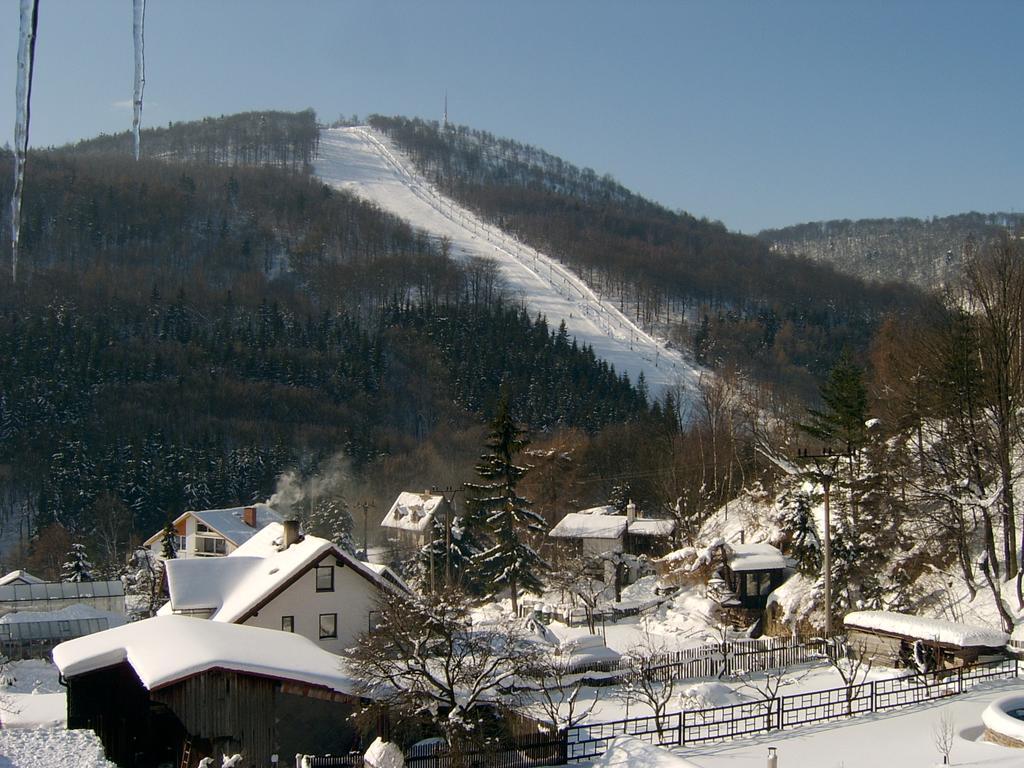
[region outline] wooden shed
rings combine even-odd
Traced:
[[[194,768],[204,756],[211,756],[218,765],[223,755],[241,754],[244,768],[270,765],[275,754],[282,763],[297,752],[343,754],[360,746],[349,717],[361,703],[354,691],[354,682],[343,673],[341,658],[320,649],[301,636],[283,632],[215,622],[183,616],[163,616],[63,643],[54,650],[54,659],[68,685],[68,728],[91,728],[101,738],[107,757],[125,768],[146,768],[167,763]]]
[[[723,576],[728,586],[736,596],[741,607],[747,610],[763,612],[767,606],[769,595],[785,581],[792,564],[777,547],[764,543],[740,544],[725,545],[727,552],[723,569]]]
[[[844,620],[849,646],[853,652],[872,660],[875,665],[913,668],[924,671],[954,668],[989,658],[1005,656],[1009,636],[1004,632],[986,627],[887,611],[859,611],[847,614]]]

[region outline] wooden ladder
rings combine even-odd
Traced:
[[[189,768],[189,764],[191,752],[191,740],[189,739],[184,742],[180,768]]]

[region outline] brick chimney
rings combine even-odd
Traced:
[[[636,506],[631,499],[626,506],[626,512],[627,524],[635,521],[636,517]]]
[[[256,518],[256,506],[246,506],[243,510],[242,521],[248,526],[255,529],[257,525]]]
[[[299,521],[294,519],[290,519],[283,521],[283,534],[279,551],[283,551],[292,545],[301,540],[299,529]]]

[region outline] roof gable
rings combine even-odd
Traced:
[[[409,492],[401,492],[381,522],[380,527],[421,532],[428,530],[436,513],[440,508],[444,498],[441,494],[436,494]]]
[[[278,549],[283,533],[283,526],[272,522],[225,558],[196,558],[166,561],[171,602],[162,611],[210,610],[210,619],[218,622],[237,623],[248,618],[326,557],[332,556],[378,588],[394,588],[385,578],[327,540],[312,536],[306,536],[283,551]]]
[[[189,517],[194,517],[237,547],[244,543],[269,524],[283,522],[283,516],[263,502],[257,504],[221,509],[197,510],[188,510],[173,520],[172,525],[176,527]],[[249,506],[256,508],[256,527],[251,527],[243,521],[244,511]],[[145,546],[151,546],[163,538],[165,530],[161,530],[144,541]]]

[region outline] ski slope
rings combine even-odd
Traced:
[[[689,400],[700,371],[680,353],[641,329],[611,303],[603,300],[582,280],[556,260],[524,244],[443,195],[417,172],[412,164],[385,136],[365,126],[322,130],[314,173],[329,185],[351,191],[434,236],[449,238],[455,258],[476,256],[493,258],[498,262],[506,289],[524,302],[532,314],[540,313],[546,316],[550,328],[556,329],[563,320],[570,335],[593,348],[596,355],[613,365],[619,374],[626,371],[634,384],[642,371],[652,396],[659,398],[670,388]]]

